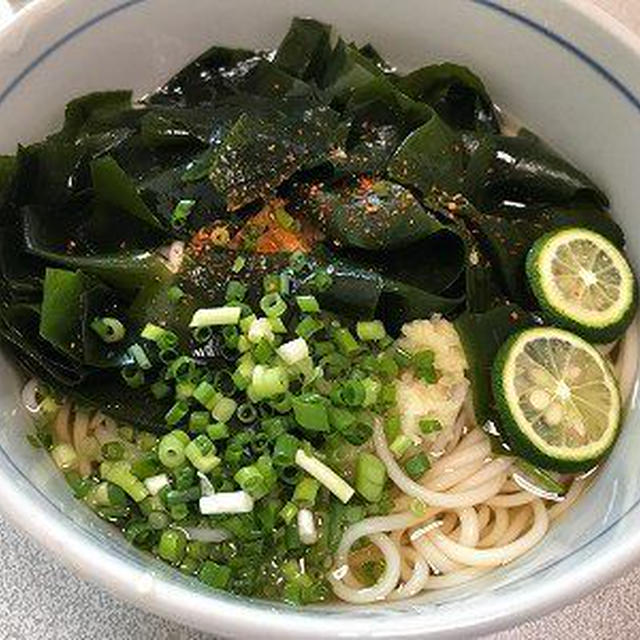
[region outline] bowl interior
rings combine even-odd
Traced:
[[[141,96],[213,43],[267,48],[276,45],[293,15],[311,15],[335,24],[341,33],[361,43],[370,41],[402,70],[432,61],[450,60],[471,66],[485,81],[495,101],[551,143],[584,170],[611,196],[613,214],[626,231],[629,254],[637,266],[640,255],[640,227],[634,218],[640,190],[635,174],[640,146],[640,102],[640,77],[631,75],[639,53],[604,25],[566,2],[544,0],[525,10],[519,2],[413,0],[341,2],[337,0],[279,0],[265,5],[254,0],[189,0],[189,10],[171,0],[92,1],[70,0],[66,3],[40,2],[0,36],[0,152],[13,152],[16,143],[37,140],[61,122],[64,104],[74,95],[107,88],[132,88]],[[247,602],[228,595],[213,593],[122,543],[120,536],[72,498],[62,478],[42,452],[31,449],[24,437],[29,419],[19,407],[20,378],[7,358],[0,356],[0,504],[20,524],[82,573],[146,607],[204,628],[246,637],[305,638],[363,633],[374,626],[382,637],[453,633],[462,629],[486,630],[562,602],[577,593],[616,570],[640,549],[639,521],[640,481],[633,455],[640,447],[640,417],[634,400],[629,408],[626,424],[616,448],[585,497],[550,532],[539,547],[516,562],[464,587],[424,595],[411,601],[383,607],[356,608],[336,606],[299,613],[282,606]]]

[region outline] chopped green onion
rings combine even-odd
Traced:
[[[329,274],[328,269],[317,269],[313,276],[312,284],[316,291],[321,292],[325,292],[331,287],[333,283],[333,277]]]
[[[195,371],[196,364],[191,357],[185,355],[177,357],[167,368],[167,375],[169,378],[173,378],[177,380],[184,380],[192,377]]]
[[[314,505],[320,485],[320,484],[316,479],[309,477],[304,477],[296,486],[293,495],[292,500],[297,506],[310,508]]]
[[[147,370],[151,368],[152,364],[143,348],[139,344],[135,343],[129,347],[128,352],[135,360],[140,369]]]
[[[384,324],[379,320],[374,320],[372,321],[361,321],[356,323],[356,332],[359,338],[364,341],[378,341],[383,339],[386,335]]]
[[[383,385],[379,393],[378,398],[378,405],[382,407],[383,410],[386,410],[396,405],[396,388],[393,383]]]
[[[259,499],[268,493],[269,487],[261,471],[254,465],[249,465],[238,470],[234,476],[234,479],[240,487],[254,499]]]
[[[225,423],[229,421],[235,413],[237,406],[237,402],[231,398],[221,396],[211,411],[212,415],[217,421]]]
[[[180,200],[175,207],[171,215],[171,223],[173,227],[178,229],[183,227],[195,204],[195,200],[186,200]]]
[[[236,349],[238,344],[239,334],[238,328],[233,325],[227,325],[222,328],[222,334],[225,345],[230,349]]]
[[[263,281],[263,289],[266,294],[272,293],[276,293],[280,292],[280,279],[278,275],[273,273],[269,273],[264,276]]]
[[[296,453],[300,445],[298,440],[295,436],[285,433],[277,437],[273,451],[273,464],[277,467],[286,467],[294,464]]]
[[[326,487],[344,503],[348,502],[354,493],[354,489],[331,469],[315,457],[307,455],[302,449],[298,449],[296,456],[296,464]]]
[[[253,370],[250,388],[257,399],[264,399],[273,398],[282,394],[287,391],[289,383],[287,374],[284,368],[278,366],[274,367],[266,367],[262,365],[256,365]]]
[[[254,405],[250,403],[245,403],[240,405],[239,405],[236,411],[236,415],[239,421],[245,424],[249,424],[253,422],[257,419],[258,415],[257,411]]]
[[[292,502],[287,502],[281,510],[280,509],[279,515],[284,521],[287,524],[291,524],[296,516],[298,511],[298,507]]]
[[[169,510],[170,514],[172,520],[177,522],[183,520],[188,517],[189,513],[188,505],[184,503],[180,503],[171,506]]]
[[[140,334],[142,338],[149,340],[156,343],[160,349],[166,349],[175,347],[178,343],[178,337],[175,333],[153,324],[147,323]]]
[[[300,337],[283,344],[277,348],[277,353],[287,365],[293,365],[308,357],[309,357],[309,348],[307,343],[304,338]]]
[[[410,366],[412,361],[412,356],[410,353],[398,346],[396,346],[392,351],[392,356],[397,364],[401,368],[406,368]]]
[[[110,464],[107,468],[104,478],[110,482],[118,486],[128,494],[136,502],[140,502],[150,494],[144,484],[131,472],[131,468],[129,463],[124,461],[117,461]]]
[[[366,392],[364,384],[359,380],[349,380],[335,389],[331,393],[332,400],[338,404],[343,404],[352,407],[358,407],[363,405],[366,397]]]
[[[233,325],[237,324],[240,320],[241,311],[240,307],[228,306],[198,309],[194,314],[189,324],[191,328],[195,327],[206,326]]]
[[[75,465],[78,459],[76,452],[70,444],[62,443],[55,446],[51,451],[51,455],[57,467],[63,471],[68,469]]]
[[[430,350],[424,350],[412,355],[410,363],[417,377],[427,384],[433,384],[439,379],[434,364],[434,352]]]
[[[227,285],[225,299],[228,302],[237,301],[241,301],[245,298],[248,288],[246,285],[239,281],[235,280],[230,280]]]
[[[294,415],[297,423],[305,429],[313,431],[319,431],[326,432],[330,431],[330,427],[327,406],[327,400],[318,394],[312,393],[307,393],[302,395],[292,397],[291,401]]]
[[[204,344],[210,340],[212,336],[212,330],[210,326],[201,326],[194,329],[192,333],[195,341],[200,344]]]
[[[186,400],[191,397],[197,385],[189,379],[185,379],[177,382],[175,386],[175,391],[176,399],[181,400]]]
[[[169,288],[167,292],[167,296],[170,302],[176,303],[182,299],[186,294],[179,286],[175,285]]]
[[[307,340],[313,335],[324,328],[324,324],[321,320],[317,319],[312,316],[304,316],[295,328],[295,333],[299,336]]]
[[[362,407],[368,407],[376,403],[380,394],[382,386],[380,382],[372,378],[366,378],[361,381],[365,392],[365,396],[362,402]]]
[[[155,453],[146,453],[131,462],[131,470],[134,475],[140,479],[144,480],[150,477],[156,476],[160,470],[160,466],[158,458]]]
[[[356,416],[350,411],[346,409],[338,407],[330,406],[328,409],[329,420],[332,427],[338,432],[343,433],[349,429],[356,421]]]
[[[162,511],[152,511],[147,518],[147,522],[152,529],[158,531],[166,528],[170,523],[170,517],[166,512]]]
[[[274,350],[270,342],[266,338],[261,338],[256,345],[252,351],[252,355],[254,359],[257,364],[265,364],[269,362],[273,358]]]
[[[182,420],[187,414],[189,410],[189,406],[187,402],[183,400],[178,400],[167,412],[164,417],[165,421],[168,425],[172,426],[176,424]]]
[[[85,498],[91,489],[92,487],[92,481],[82,477],[77,471],[67,471],[65,474],[65,479],[72,490],[76,498],[81,499]]]
[[[169,365],[173,362],[178,358],[178,354],[177,350],[172,347],[168,347],[168,348],[160,350],[159,355],[159,360],[165,364]]]
[[[267,317],[279,317],[287,310],[287,305],[278,292],[273,292],[267,294],[260,299],[260,307]]]
[[[231,569],[228,567],[209,560],[206,560],[203,564],[198,573],[198,579],[210,587],[218,589],[222,589],[226,588],[231,577]]]
[[[291,283],[291,279],[289,273],[281,272],[279,276],[279,290],[281,294],[286,295],[290,294]]]
[[[237,350],[241,353],[245,353],[250,350],[252,345],[249,341],[246,336],[240,335],[238,339]]]
[[[404,464],[404,468],[408,476],[414,480],[417,480],[423,476],[426,471],[430,468],[430,463],[428,458],[424,452],[420,452],[406,460]]]
[[[373,430],[371,425],[363,421],[358,421],[341,433],[346,441],[355,446],[361,446],[370,439],[373,433]]]
[[[315,296],[311,295],[303,295],[299,296],[296,296],[296,302],[300,310],[305,313],[316,313],[320,311],[320,306]]]
[[[229,427],[224,423],[217,423],[209,424],[206,428],[206,432],[209,438],[213,441],[224,439],[229,437]]]
[[[151,495],[154,496],[158,495],[161,490],[169,486],[169,481],[168,477],[166,473],[161,474],[153,475],[142,478],[145,486]],[[136,474],[133,474],[138,477],[140,477]],[[132,469],[133,472],[133,466]]]
[[[123,443],[118,441],[105,442],[102,446],[101,451],[102,457],[106,460],[115,461],[120,460],[124,457],[125,449]]]
[[[347,356],[354,354],[359,348],[358,342],[347,328],[341,327],[333,331],[332,339],[336,344],[340,352]]]
[[[567,487],[553,477],[552,472],[537,467],[528,462],[523,459],[518,459],[514,465],[520,469],[526,475],[524,479],[528,482],[533,484],[552,494],[563,495],[567,492]]]
[[[125,365],[121,370],[121,376],[127,385],[131,388],[138,388],[144,385],[145,379],[144,372],[136,366],[132,365]]]
[[[384,463],[376,456],[367,452],[361,452],[358,456],[356,464],[355,481],[355,487],[359,494],[370,502],[378,502],[381,498],[386,480],[387,474]]]
[[[442,426],[440,422],[436,419],[423,418],[419,422],[419,427],[422,433],[426,434],[430,434],[438,432],[442,430]]]
[[[154,397],[159,400],[166,397],[170,393],[171,389],[169,385],[162,381],[155,381],[150,387],[151,392]]]
[[[213,409],[220,396],[219,392],[210,383],[203,379],[197,386],[192,395],[198,402],[210,411]]]
[[[158,546],[158,555],[163,559],[173,564],[177,564],[182,561],[186,551],[187,541],[186,534],[180,529],[166,529],[162,534]]]
[[[406,452],[413,444],[410,438],[404,434],[399,434],[393,441],[390,445],[389,448],[394,455],[394,456],[398,458],[404,455]]]
[[[263,419],[261,422],[262,431],[266,434],[269,440],[275,440],[286,432],[289,424],[287,418],[279,416]]]
[[[100,318],[95,318],[90,325],[91,329],[106,343],[112,343],[120,341],[124,338],[126,330],[122,322],[116,318],[110,317],[104,317]]]
[[[185,443],[173,432],[162,437],[158,445],[158,457],[162,465],[168,468],[175,468],[183,464],[185,460]]]
[[[376,372],[382,377],[387,380],[394,380],[398,375],[400,367],[391,353],[381,353],[376,360]]]
[[[277,317],[269,317],[268,319],[269,323],[274,334],[280,334],[287,333],[287,328],[281,318]]]
[[[203,473],[209,473],[220,463],[220,459],[215,455],[216,451],[212,441],[206,435],[199,435],[185,447],[184,451],[185,455],[196,469]]]
[[[204,432],[209,424],[209,420],[210,416],[208,412],[204,411],[192,411],[189,416],[189,429],[191,432],[202,433]]]
[[[268,319],[266,318],[254,318],[247,331],[247,337],[250,342],[256,344],[263,340],[264,340],[270,343],[274,341],[274,334]]]
[[[273,399],[269,402],[269,406],[279,413],[285,413],[291,410],[292,406],[291,394],[285,393]]]
[[[169,433],[173,434],[185,447],[190,441],[190,439],[188,435],[185,431],[179,429],[175,429]]]
[[[384,429],[385,435],[388,441],[393,442],[400,433],[401,429],[401,422],[400,415],[396,412],[390,414],[385,418],[384,423]]]
[[[246,261],[245,257],[241,256],[237,256],[234,261],[231,268],[232,272],[237,273],[239,273],[244,267],[246,263]]]
[[[298,272],[302,270],[306,266],[307,262],[307,258],[306,254],[300,251],[296,251],[292,253],[289,259],[289,265],[293,271]]]

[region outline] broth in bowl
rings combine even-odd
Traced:
[[[302,605],[337,598],[354,604],[408,598],[426,590],[458,585],[528,552],[576,499],[615,441],[635,373],[637,281],[624,255],[623,233],[608,212],[608,197],[587,177],[526,128],[508,136],[482,81],[467,68],[451,63],[431,65],[400,75],[372,47],[335,40],[327,24],[297,18],[275,53],[213,47],[136,105],[127,91],[95,93],[70,101],[61,131],[2,160],[3,258],[2,334],[30,378],[23,391],[24,404],[34,415],[33,445],[48,448],[78,499],[123,531],[123,538],[215,588]]]

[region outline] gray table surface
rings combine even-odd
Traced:
[[[105,592],[79,579],[47,555],[44,551],[0,517],[0,640],[81,640],[92,638],[107,640],[203,640],[212,637],[144,612],[118,600]],[[488,636],[483,640],[525,640],[538,638],[572,640],[640,639],[640,567],[636,567],[623,577],[574,604],[544,617],[492,636]],[[640,34],[640,0],[593,0],[600,6]],[[25,0],[11,2],[16,6],[26,4]]]

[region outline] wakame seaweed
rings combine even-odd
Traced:
[[[467,68],[450,63],[427,66],[407,74],[395,72],[371,46],[360,48],[340,38],[332,47],[329,27],[312,19],[295,19],[275,54],[214,46],[141,102],[133,104],[129,90],[96,93],[74,99],[67,107],[61,131],[0,160],[0,194],[3,247],[0,268],[4,286],[0,331],[22,354],[22,361],[33,373],[70,371],[61,375],[80,395],[93,367],[119,367],[123,354],[99,352],[91,338],[92,300],[102,291],[119,317],[136,324],[163,315],[183,333],[193,308],[219,303],[229,272],[239,246],[211,246],[204,262],[191,255],[174,274],[157,248],[219,224],[223,238],[231,238],[254,212],[274,197],[285,197],[285,207],[301,224],[315,226],[325,237],[331,251],[315,251],[319,265],[330,265],[335,281],[323,295],[324,303],[342,314],[381,317],[393,327],[435,311],[455,317],[461,310],[484,311],[510,300],[536,311],[522,278],[524,256],[534,240],[552,228],[578,222],[623,244],[621,232],[606,212],[607,198],[594,183],[527,130],[513,137],[502,134],[499,118],[483,82]],[[193,211],[179,229],[172,226],[172,211],[181,201],[194,201]],[[176,282],[193,295],[178,311],[165,294]],[[263,267],[284,261],[264,255]],[[251,290],[260,278],[245,278]]]

